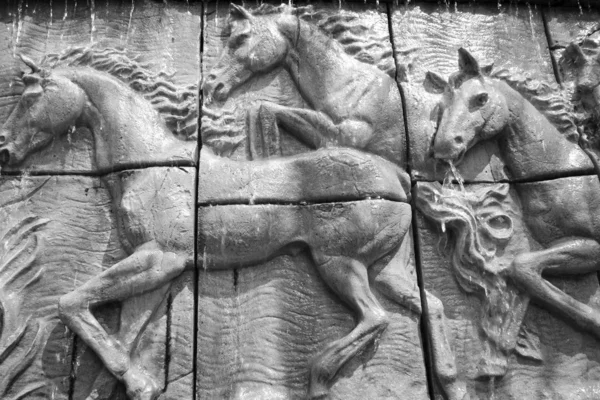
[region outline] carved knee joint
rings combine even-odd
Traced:
[[[60,297],[58,305],[58,314],[63,323],[68,324],[72,317],[78,314],[83,311],[87,308],[87,304],[83,302],[81,296],[76,292],[70,292]]]

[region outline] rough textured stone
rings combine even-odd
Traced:
[[[514,80],[527,76],[548,84],[555,82],[541,14],[538,8],[524,5],[508,4],[499,7],[459,4],[451,6],[424,4],[394,7],[391,21],[397,61],[399,70],[398,79],[403,88],[406,107],[412,174],[416,180],[441,180],[448,169],[446,164],[433,162],[430,157],[430,148],[438,117],[436,106],[441,99],[440,93],[425,80],[427,72],[431,71],[445,78],[458,71],[457,50],[462,47],[472,53],[483,67],[494,63],[495,70],[510,69],[509,79]],[[469,157],[457,168],[466,181],[496,181],[514,177],[505,171],[498,145],[492,141],[485,141],[474,147]],[[576,164],[572,170],[581,170]]]
[[[555,270],[550,269],[531,277],[536,282],[542,282],[557,293],[564,293],[565,302],[575,304],[570,312],[560,311],[559,302],[548,302],[548,297],[540,297],[542,291],[526,285],[522,277],[528,265],[520,263],[526,253],[551,247],[557,239],[566,240],[565,221],[592,218],[595,200],[588,198],[591,211],[572,209],[571,217],[559,211],[560,207],[599,187],[597,175],[520,184],[489,184],[467,185],[463,192],[458,187],[442,189],[439,184],[417,183],[415,196],[418,207],[422,212],[417,213],[417,233],[420,243],[420,257],[425,287],[444,302],[447,320],[452,333],[450,339],[459,371],[459,379],[467,381],[471,398],[500,398],[504,399],[543,398],[581,399],[595,397],[598,390],[597,381],[598,368],[597,329],[579,316],[575,310],[580,307],[591,311],[586,317],[594,318],[600,297],[595,267],[584,270],[585,261],[575,261],[575,253],[567,253]],[[541,260],[541,253],[534,256],[534,260]]]
[[[25,88],[19,79],[21,72],[30,70],[19,60],[18,54],[26,56],[45,67],[54,67],[58,61],[49,55],[62,54],[68,49],[82,51],[90,47],[99,51],[90,54],[74,53],[58,64],[63,66],[67,64],[86,66],[95,59],[97,63],[96,69],[118,71],[116,75],[127,77],[130,71],[147,73],[139,80],[151,83],[156,80],[153,75],[163,72],[170,77],[158,79],[175,84],[168,90],[168,83],[162,87],[163,96],[154,96],[158,87],[133,88],[148,99],[162,103],[163,115],[170,118],[169,127],[177,125],[182,137],[194,139],[197,115],[196,101],[200,60],[199,48],[201,4],[184,4],[178,3],[167,5],[144,1],[135,1],[128,4],[114,1],[78,2],[20,2],[10,9],[11,22],[2,33],[6,50],[0,57],[0,118],[5,122]],[[143,143],[122,142],[120,146],[133,146],[141,148],[126,155],[113,147],[113,161],[109,168],[99,165],[94,156],[94,138],[86,127],[74,125],[68,134],[59,133],[46,148],[40,151],[34,160],[25,160],[18,168],[50,173],[73,172],[85,172],[160,163],[192,163],[195,157],[193,144],[174,151],[161,149],[161,139],[147,137]],[[119,130],[128,131],[130,120],[119,120],[115,109],[109,108],[104,112],[111,113],[111,123],[119,124]],[[148,123],[162,123],[140,109],[130,110]],[[133,93],[125,86],[121,89],[110,88],[110,96],[129,96]],[[102,59],[103,53],[107,58],[123,63],[124,68],[116,69]],[[178,97],[178,107],[187,107],[187,113],[176,110],[177,104],[169,104],[171,93]],[[91,94],[99,88],[82,85]],[[186,117],[178,122],[172,118],[177,116]],[[112,141],[116,146],[120,141],[113,137]],[[109,105],[118,106],[114,100]]]

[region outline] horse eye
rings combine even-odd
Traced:
[[[240,46],[246,42],[249,39],[250,35],[248,34],[240,34],[233,38],[233,39],[231,42],[232,47],[236,48]]]
[[[486,92],[482,93],[481,93],[475,96],[474,101],[477,106],[481,106],[485,105],[488,101],[489,98],[488,93],[484,93]]]

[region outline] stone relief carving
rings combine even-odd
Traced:
[[[24,318],[22,311],[22,304],[26,296],[31,295],[31,286],[37,282],[44,270],[36,261],[41,240],[39,230],[50,221],[34,216],[22,216],[14,215],[7,222],[3,230],[2,237],[3,248],[0,254],[0,370],[3,376],[0,380],[0,396],[18,399],[25,398],[33,392],[44,386],[45,382],[38,380],[13,394],[14,384],[17,377],[30,367],[43,345],[44,325],[47,321],[33,320],[29,317]],[[22,348],[25,353],[17,354]]]
[[[598,242],[593,223],[599,181],[597,176],[591,175],[565,180],[543,180],[515,185],[516,200],[509,199],[509,185],[486,185],[482,188],[465,190],[460,175],[456,175],[458,186],[421,183],[417,185],[416,206],[423,214],[437,223],[444,234],[451,236],[452,272],[462,290],[479,296],[482,308],[477,327],[484,334],[483,356],[475,376],[488,378],[505,377],[509,354],[518,349],[518,339],[529,336],[529,329],[519,331],[530,299],[579,329],[598,338],[597,311],[594,307],[568,294],[549,281],[547,277],[586,275],[597,271]],[[468,51],[461,48],[459,52],[459,71],[446,80],[431,71],[427,74],[426,85],[441,94],[441,100],[433,113],[438,126],[431,145],[432,158],[450,164],[455,175],[457,166],[470,156],[469,150],[482,140],[496,140],[499,144],[500,155],[513,178],[520,179],[545,175],[552,179],[554,173],[568,170],[574,165],[591,164],[586,153],[578,144],[579,136],[574,115],[569,104],[557,95],[553,98],[540,82],[528,81],[505,70],[493,71],[491,66],[482,67]],[[512,236],[515,231],[527,231],[530,236],[529,248],[520,243],[516,248]],[[534,346],[526,351],[526,357],[542,362],[538,347]],[[535,338],[524,343],[536,343]]]
[[[204,75],[201,138],[197,134],[196,86],[176,87],[166,74],[150,74],[123,50],[107,47],[74,47],[36,62],[23,55],[20,60],[32,71],[23,74],[24,94],[0,130],[0,166],[10,172],[18,171],[61,136],[77,142],[79,130],[88,129],[93,138],[94,166],[110,196],[110,216],[116,220],[116,235],[127,254],[59,299],[58,308],[62,322],[99,356],[104,369],[93,380],[96,388],[115,379],[123,382],[130,399],[157,399],[167,382],[151,364],[156,347],[144,348],[142,337],[158,314],[165,313],[174,279],[197,268],[205,276],[243,268],[262,271],[290,264],[292,269],[307,260],[312,272],[354,318],[347,332],[314,343],[302,381],[308,398],[343,398],[335,387],[382,350],[395,317],[387,304],[388,299],[415,320],[423,314],[436,379],[444,399],[480,398],[482,391],[467,380],[505,381],[515,354],[536,366],[545,363],[543,337],[527,317],[530,300],[599,339],[600,321],[596,308],[557,286],[552,277],[597,273],[598,244],[594,224],[598,179],[592,175],[552,181],[564,171],[598,171],[597,150],[599,86],[598,42],[590,39],[568,45],[559,64],[572,72],[578,91],[575,112],[557,87],[529,77],[520,70],[482,66],[468,50],[459,49],[459,71],[445,79],[431,70],[423,83],[410,82],[410,97],[439,96],[435,109],[424,108],[436,130],[426,154],[412,154],[413,159],[450,169],[459,185],[417,182],[413,200],[407,160],[403,102],[395,80],[396,68],[381,66],[392,59],[391,47],[378,57],[349,38],[334,38],[340,32],[365,32],[354,15],[302,7],[264,5],[254,10],[231,4],[227,25],[219,28],[223,45]],[[8,394],[16,377],[44,346],[43,321],[19,321],[19,300],[44,271],[37,262],[38,232],[49,220],[26,215],[5,232],[0,263],[0,368],[13,371],[0,381],[0,395]],[[476,318],[481,348],[475,370],[467,379],[458,372],[454,354],[466,351],[454,341],[457,334],[445,302],[428,284],[420,290],[410,270],[413,257],[411,201],[419,211],[438,226],[451,251],[445,256],[460,290],[475,297],[481,306]],[[495,142],[510,179],[533,182],[466,187],[457,171],[483,142]],[[117,317],[115,332],[94,309],[113,302],[124,304],[138,297]],[[13,397],[22,399],[45,384],[32,382]],[[25,348],[25,355],[6,367],[14,347]],[[110,399],[113,387],[107,384],[92,395]],[[399,78],[407,89],[411,71],[400,68]],[[244,399],[244,387],[227,396]],[[273,85],[290,97],[272,94]]]
[[[271,125],[272,132],[265,132],[269,118],[300,122],[302,140],[322,151],[256,166],[246,162],[242,168],[266,175],[271,170],[299,169],[307,173],[314,163],[341,164],[340,176],[324,174],[323,194],[314,189],[314,196],[295,199],[313,201],[331,198],[331,187],[350,178],[355,188],[365,186],[349,196],[391,197],[394,201],[384,199],[334,205],[264,208],[259,216],[225,206],[206,209],[199,213],[198,260],[193,252],[191,179],[186,182],[184,174],[150,168],[103,178],[112,196],[113,211],[118,217],[119,234],[129,256],[59,299],[59,314],[64,323],[98,354],[106,368],[124,384],[131,399],[155,399],[161,388],[145,367],[129,358],[133,343],[147,321],[131,322],[127,328],[133,332],[111,336],[91,312],[91,307],[156,290],[165,293],[171,280],[196,265],[209,270],[229,269],[253,265],[283,254],[294,254],[306,248],[322,279],[360,317],[354,330],[321,350],[311,365],[309,398],[323,398],[340,368],[379,336],[388,324],[386,313],[369,289],[369,274],[392,300],[420,314],[421,306],[417,287],[385,269],[402,269],[407,257],[399,251],[412,219],[407,195],[409,180],[404,171],[390,162],[402,164],[402,136],[397,134],[400,129],[401,102],[393,80],[376,69],[364,69],[304,23],[296,25],[293,14],[282,13],[258,23],[246,9],[233,6],[230,45],[243,67],[249,61],[249,71],[237,67],[227,52],[204,84],[205,94],[224,100],[233,86],[243,81],[226,67],[247,77],[285,56],[276,54],[272,63],[262,59],[274,51],[263,44],[272,43],[298,51],[307,51],[306,36],[312,37],[311,44],[324,45],[321,56],[328,54],[354,72],[365,74],[363,79],[349,76],[347,83],[360,84],[349,92],[382,96],[379,100],[356,98],[366,109],[354,106],[339,110],[346,92],[330,92],[326,83],[305,90],[317,102],[324,93],[331,105],[314,104],[325,112],[283,108],[262,104],[257,113],[259,132],[248,129],[251,159],[256,158],[255,137],[278,137],[277,125]],[[103,172],[153,159],[157,155],[167,160],[191,154],[195,143],[175,138],[152,105],[114,76],[123,70],[113,59],[124,54],[109,50],[97,55],[91,50],[74,49],[51,60],[64,61],[59,68],[45,69],[24,56],[22,60],[32,70],[21,78],[26,86],[20,101],[2,128],[0,158],[4,166],[15,166],[50,142],[55,135],[64,135],[80,127],[88,128],[94,137],[96,166]],[[450,398],[463,398],[462,389],[453,381],[451,355],[445,339],[441,306],[431,299],[435,335],[434,339],[439,372]],[[297,74],[306,73],[316,59],[298,62],[306,56],[291,54]],[[268,186],[264,195],[258,185],[255,197],[286,201]],[[277,41],[260,41],[252,35],[276,32],[275,27],[281,30]],[[268,224],[247,229],[259,221],[280,220],[278,231]],[[371,175],[356,182],[362,170],[383,178],[383,188]],[[332,82],[336,69],[322,68],[325,82]],[[206,151],[203,160],[218,163],[220,158]],[[112,63],[107,74],[96,67]],[[341,149],[337,146],[363,149],[366,153]],[[248,51],[240,47],[248,43],[258,48]],[[347,118],[348,111],[358,112],[356,119]],[[275,24],[265,31],[263,22]],[[337,235],[334,243],[325,239]],[[378,108],[382,101],[390,107]],[[250,110],[249,128],[254,117]],[[96,56],[105,56],[100,64]]]

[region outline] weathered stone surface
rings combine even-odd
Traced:
[[[200,273],[199,292],[198,395],[203,398],[270,399],[306,398],[310,364],[332,342],[347,335],[360,320],[323,281],[314,260],[319,258],[319,252],[329,248],[329,254],[337,254],[335,248],[345,244],[360,247],[360,240],[369,240],[371,234],[357,235],[339,223],[359,211],[366,225],[353,228],[362,231],[377,221],[376,214],[394,219],[392,209],[402,209],[403,217],[410,217],[409,205],[381,200],[366,201],[299,206],[263,205],[242,205],[201,207],[199,211],[200,238],[198,254],[204,257],[207,271]],[[370,344],[359,358],[343,367],[330,390],[330,398],[345,399],[360,396],[382,398],[394,398],[401,395],[416,399],[427,398],[424,366],[418,330],[418,310],[411,310],[384,294],[387,279],[391,279],[418,297],[411,240],[405,240],[398,256],[407,261],[391,261],[386,270],[379,273],[379,266],[369,267],[369,274],[375,279],[370,287],[390,318],[390,323],[374,346]],[[219,257],[229,257],[231,265],[250,260],[249,251],[269,261],[243,269],[234,275],[211,271]],[[272,249],[278,249],[290,231],[302,230],[307,237],[297,236],[299,243],[287,251],[283,248],[277,253],[293,253],[273,258]],[[321,267],[321,274],[327,273],[329,282],[338,282],[347,299],[352,295],[351,287],[342,284],[341,276],[335,277],[335,265]],[[340,273],[350,275],[351,268],[347,264]],[[206,237],[205,231],[216,236]],[[368,209],[371,216],[363,214]]]
[[[61,296],[79,287],[128,255],[122,245],[111,205],[111,197],[103,180],[96,178],[68,176],[24,176],[20,177],[4,177],[0,185],[5,237],[3,243],[10,244],[13,238],[5,232],[24,221],[21,229],[11,234],[17,239],[26,228],[40,224],[35,235],[25,236],[28,240],[25,244],[16,242],[15,246],[23,256],[13,258],[15,253],[5,246],[4,251],[2,303],[4,314],[1,334],[4,341],[14,339],[12,328],[17,329],[26,324],[25,336],[15,342],[15,347],[3,354],[2,397],[15,396],[19,393],[46,398],[67,399],[71,392],[75,398],[86,398],[94,392],[98,399],[124,398],[122,389],[81,339],[76,339],[76,354],[72,353],[74,336],[59,319],[57,305]],[[150,317],[150,324],[138,334],[137,344],[131,343],[134,362],[140,362],[160,378],[165,391],[164,398],[191,398],[191,386],[172,384],[192,372],[193,306],[193,287],[189,274],[178,279],[168,293],[169,303],[165,302],[154,316],[142,312],[163,299],[165,290],[159,294],[151,293],[119,303],[111,302],[95,309],[94,313],[109,332],[121,338],[133,333],[127,330],[137,322]],[[168,174],[183,174],[189,178],[190,205],[193,194],[194,173],[162,168],[161,179],[168,180]],[[7,315],[15,311],[15,296],[23,301],[18,310],[19,326],[13,326],[7,322]],[[193,234],[193,222],[189,221],[189,234]],[[37,237],[37,248],[32,245],[33,236]],[[27,254],[34,258],[33,263],[28,264]],[[15,280],[8,280],[12,273],[19,277]],[[38,274],[29,285],[23,285]]]
[[[538,398],[558,398],[571,399],[594,398],[598,392],[598,330],[597,317],[600,298],[593,245],[598,235],[593,228],[587,229],[592,223],[598,201],[593,194],[599,189],[598,176],[588,176],[518,184],[490,184],[466,185],[466,190],[443,188],[439,184],[417,183],[415,195],[417,206],[417,230],[424,286],[443,302],[448,325],[451,331],[450,342],[456,358],[459,379],[467,382],[471,398],[531,399]],[[591,239],[590,248],[578,254],[577,246]],[[560,253],[561,242],[572,249]],[[586,198],[587,208],[578,207],[582,198]],[[549,255],[560,254],[558,259]],[[573,236],[580,237],[571,243]]]
[[[441,91],[425,79],[429,70],[446,79],[458,71],[457,50],[462,47],[469,51],[482,67],[494,63],[492,75],[516,88],[537,107],[542,116],[536,116],[534,111],[528,112],[532,124],[536,119],[542,121],[544,114],[549,111],[548,106],[538,104],[531,96],[565,98],[557,88],[545,87],[555,81],[541,14],[537,8],[514,4],[498,7],[459,4],[453,7],[419,4],[395,7],[392,16],[392,24],[397,61],[399,68],[398,78],[403,88],[406,105],[412,172],[414,178],[420,180],[442,179],[449,167],[444,163],[431,160],[432,140],[437,127],[440,107],[435,107],[442,99]],[[592,165],[583,161],[576,161],[567,166],[547,166],[537,170],[528,170],[522,175],[505,168],[507,162],[502,148],[497,141],[487,140],[475,145],[457,168],[466,181],[496,181],[505,179],[536,178],[568,172],[589,170]],[[496,91],[489,95],[493,97],[497,95]]]
[[[0,120],[6,121],[15,108],[25,87],[20,80],[21,71],[30,71],[17,56],[24,55],[46,68],[73,66],[85,69],[87,65],[121,78],[126,84],[111,87],[110,79],[100,84],[96,81],[80,84],[92,102],[98,106],[107,123],[125,133],[133,127],[149,132],[166,122],[167,127],[160,129],[177,131],[182,139],[192,139],[189,143],[173,144],[170,140],[149,135],[141,142],[131,144],[126,135],[111,138],[112,147],[111,162],[107,165],[95,157],[94,148],[100,146],[86,123],[71,122],[69,132],[56,132],[49,146],[38,152],[35,159],[27,160],[13,168],[43,171],[50,173],[70,172],[109,171],[113,168],[157,164],[192,163],[195,158],[194,147],[198,112],[196,105],[200,58],[199,48],[201,4],[162,4],[140,1],[127,4],[113,1],[84,3],[58,1],[53,3],[37,3],[19,2],[10,12],[11,22],[6,24],[2,33],[6,51],[0,57]],[[162,114],[159,118],[155,112],[138,107],[125,99],[129,96],[143,97],[155,104]],[[103,94],[112,99],[106,104],[100,99]],[[59,103],[67,101],[62,97],[51,101]],[[123,154],[123,147],[131,147],[127,154]],[[55,113],[63,112],[55,105]],[[67,90],[59,85],[60,92]]]
[[[412,398],[427,398],[423,356],[419,341],[417,316],[422,308],[412,265],[412,248],[405,236],[411,220],[408,175],[401,169],[406,164],[403,115],[387,24],[386,7],[350,3],[341,8],[326,2],[311,2],[309,7],[262,6],[254,10],[219,4],[208,7],[203,58],[204,101],[198,196],[198,262],[207,270],[199,276],[198,396],[210,398],[263,399],[313,398],[326,395],[341,399],[358,396],[388,398],[407,395]],[[211,271],[242,268],[231,273]]]

